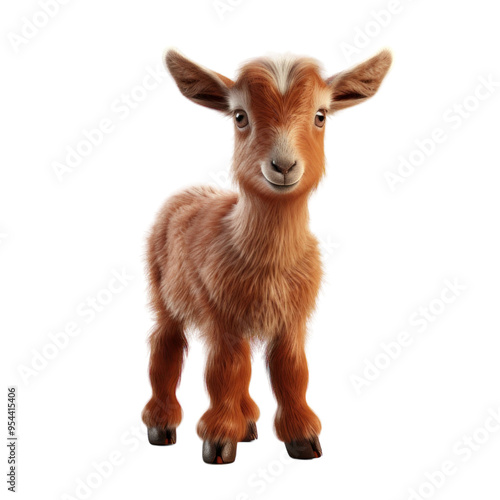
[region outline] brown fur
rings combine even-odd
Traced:
[[[246,434],[248,423],[257,421],[260,412],[248,392],[251,370],[251,340],[258,338],[267,343],[267,361],[272,385],[278,404],[275,427],[278,438],[286,442],[317,436],[321,429],[320,421],[306,403],[308,371],[304,348],[307,322],[314,308],[322,274],[318,242],[308,229],[308,197],[324,174],[324,128],[315,127],[314,118],[319,106],[331,111],[346,104],[348,99],[363,100],[375,93],[389,67],[390,57],[385,51],[359,67],[326,80],[322,78],[317,64],[310,59],[298,58],[289,63],[282,75],[273,60],[258,59],[243,66],[235,82],[193,63],[174,51],[167,53],[167,64],[182,93],[195,102],[232,115],[234,104],[248,113],[250,125],[244,129],[235,128],[236,135],[233,172],[241,193],[224,192],[209,187],[191,188],[170,198],[159,213],[148,242],[148,259],[152,306],[156,314],[156,326],[150,338],[151,350],[150,375],[154,395],[144,409],[143,419],[147,426],[177,427],[181,419],[181,409],[175,395],[187,343],[183,332],[191,326],[199,329],[207,345],[206,383],[212,404],[197,425],[200,438],[216,441],[241,441]],[[266,169],[275,148],[298,160],[304,171],[300,181],[290,191],[278,192],[264,179],[260,165]]]

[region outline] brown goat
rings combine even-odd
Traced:
[[[176,429],[183,415],[176,394],[187,344],[185,330],[191,326],[199,329],[208,347],[205,383],[212,403],[199,422],[197,430],[203,441],[203,460],[208,463],[229,463],[235,460],[237,442],[256,439],[259,409],[248,393],[251,371],[251,341],[256,338],[267,343],[266,360],[278,408],[275,419],[275,432],[292,458],[311,459],[322,455],[318,438],[321,423],[306,401],[308,371],[305,353],[306,323],[314,308],[322,274],[318,244],[308,227],[308,198],[324,174],[324,127],[327,114],[360,103],[376,93],[391,64],[391,54],[386,50],[352,69],[323,79],[318,65],[313,59],[290,57],[257,59],[244,65],[235,81],[198,65],[171,49],[166,56],[167,66],[183,95],[198,104],[221,111],[234,119],[236,138],[232,173],[240,189],[240,193],[226,192],[207,187],[192,188],[171,197],[160,211],[148,241],[148,259],[152,306],[156,315],[156,325],[151,335],[150,377],[153,393],[142,414],[151,444],[166,445],[176,443]]]

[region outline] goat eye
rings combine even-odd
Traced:
[[[324,126],[326,118],[326,113],[324,110],[320,110],[316,113],[315,118],[315,124],[318,128],[322,128]]]
[[[242,128],[246,127],[247,124],[248,126],[248,117],[246,112],[242,110],[239,110],[235,111],[234,116],[235,121],[238,128]]]

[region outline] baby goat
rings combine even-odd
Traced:
[[[151,354],[149,371],[153,394],[142,415],[151,445],[167,445],[176,443],[176,429],[183,415],[176,394],[187,344],[185,330],[190,327],[198,328],[207,344],[206,385],[212,403],[198,423],[197,431],[203,442],[202,459],[208,463],[230,463],[235,461],[237,442],[257,439],[256,423],[260,411],[248,392],[251,373],[251,341],[257,338],[267,343],[266,360],[278,406],[275,421],[276,433],[292,458],[311,459],[322,455],[319,439],[321,423],[306,401],[308,371],[305,353],[306,324],[314,308],[322,274],[318,242],[308,228],[308,198],[325,173],[324,133],[327,114],[361,103],[376,93],[391,64],[391,54],[385,50],[358,66],[325,79],[321,76],[318,64],[310,58],[259,58],[244,65],[235,81],[202,67],[170,49],[166,56],[166,63],[182,94],[196,103],[222,112],[233,117],[236,137],[232,172],[240,193],[226,192],[209,187],[191,188],[172,196],[160,211],[148,241],[148,255],[151,301],[156,317],[156,324],[150,338]]]

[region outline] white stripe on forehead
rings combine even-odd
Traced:
[[[267,58],[264,61],[268,67],[276,83],[276,87],[283,96],[285,94],[293,80],[293,74],[292,70],[300,58],[292,55],[286,54]]]

